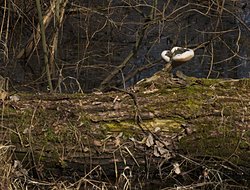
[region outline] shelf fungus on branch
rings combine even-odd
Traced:
[[[174,47],[170,50],[165,50],[161,53],[161,57],[168,63],[174,63],[174,62],[182,64],[190,60],[194,57],[194,51],[191,49],[179,47]]]
[[[178,47],[174,47],[170,50],[164,50],[161,54],[161,56],[166,62],[167,63],[162,70],[165,73],[171,73],[170,71],[175,68],[183,64],[190,60],[194,57],[194,50],[186,48]],[[156,90],[153,86],[154,85],[153,81],[155,81],[162,77],[161,74],[159,74],[158,72],[153,75],[153,76],[146,79],[144,79],[136,83],[138,84],[143,82],[144,83],[152,83],[152,86],[150,86],[150,88],[152,87],[152,89],[145,91],[145,93],[149,93],[157,91]],[[185,78],[185,75],[180,72],[176,72],[176,76],[183,79]],[[166,75],[168,77],[172,75]]]

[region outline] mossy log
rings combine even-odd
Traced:
[[[22,161],[27,168],[32,168],[33,174],[40,178],[47,173],[56,175],[63,172],[66,176],[76,172],[87,173],[98,167],[98,172],[108,176],[112,175],[116,177],[127,168],[148,175],[157,170],[166,163],[171,164],[174,159],[186,158],[211,157],[230,163],[243,173],[249,171],[250,165],[250,134],[249,130],[250,124],[250,79],[234,80],[224,80],[200,79],[187,77],[183,78],[171,78],[162,71],[150,78],[140,82],[131,90],[120,90],[116,89],[107,93],[94,92],[90,94],[17,94],[21,97],[19,101],[3,100],[2,105],[2,139],[15,147],[13,158]]]

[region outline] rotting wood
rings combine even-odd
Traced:
[[[238,80],[211,80],[191,78],[181,79],[171,79],[160,71],[157,76],[143,81],[136,85],[134,90],[139,108],[143,132],[136,122],[136,110],[133,99],[126,93],[119,91],[113,91],[108,93],[76,94],[69,95],[59,94],[50,95],[46,94],[20,94],[21,99],[17,102],[5,101],[5,106],[2,110],[3,117],[2,126],[9,134],[9,138],[5,141],[11,141],[11,145],[15,146],[15,157],[29,164],[38,171],[59,174],[61,170],[84,172],[89,171],[97,166],[102,168],[105,173],[109,175],[122,172],[125,167],[129,166],[135,172],[146,172],[145,168],[153,171],[166,164],[171,166],[169,159],[173,159],[179,154],[184,154],[188,151],[188,156],[198,156],[202,155],[219,157],[223,159],[230,158],[231,163],[235,161],[231,154],[237,155],[237,161],[244,172],[248,171],[250,158],[245,150],[249,145],[249,140],[250,112],[250,96],[249,91],[250,81],[246,79]],[[32,155],[33,161],[29,160],[27,155]],[[172,83],[167,82],[168,78]]]

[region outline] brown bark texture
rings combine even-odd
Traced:
[[[6,96],[2,99],[1,114],[2,112],[1,130],[2,142],[11,144],[13,148],[13,159],[22,161],[23,165],[33,171],[33,175],[42,178],[47,173],[58,175],[63,172],[78,172],[87,173],[98,167],[102,174],[118,177],[121,172],[128,168],[134,172],[141,173],[148,175],[156,170],[161,172],[161,167],[172,164],[173,160],[180,160],[190,158],[215,158],[234,165],[234,169],[248,172],[250,165],[249,137],[250,119],[250,83],[249,79],[235,80],[219,80],[190,78],[183,76],[176,78],[171,78],[163,70],[152,77],[139,82],[131,89],[122,89],[114,88],[111,92],[103,93],[97,91],[90,94],[30,94],[22,93]]]

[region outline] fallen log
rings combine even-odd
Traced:
[[[222,166],[231,168],[233,175],[241,173],[245,178],[249,178],[250,159],[249,144],[250,110],[250,79],[232,80],[220,80],[189,78],[171,78],[162,71],[148,79],[141,81],[131,90],[114,89],[109,93],[94,92],[90,94],[18,94],[21,100],[13,101],[9,98],[2,101],[2,122],[1,139],[13,147],[13,160],[19,160],[31,176],[37,179],[43,179],[49,176],[67,176],[72,179],[76,176],[91,176],[95,178],[112,177],[117,179],[126,171],[149,179],[157,175],[160,179],[165,179],[170,175],[184,174],[181,177],[187,181],[185,167],[178,164],[187,162],[192,164],[207,161],[209,162],[198,167],[209,166],[211,158]]]

